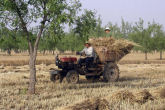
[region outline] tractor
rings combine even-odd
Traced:
[[[86,67],[85,63],[83,64],[79,64],[79,58],[74,56],[69,56],[71,57],[65,56],[61,56],[57,55],[55,58],[55,63],[58,68],[59,69],[51,69],[50,72],[50,80],[54,82],[58,80],[58,81],[62,82],[65,77],[68,83],[72,83],[75,84],[79,82],[79,75],[85,75],[86,79],[89,80],[93,80],[100,79],[100,76],[106,82],[114,82],[118,81],[119,77],[119,69],[115,61],[107,61],[101,62],[97,56],[93,62],[92,61],[89,67]],[[88,71],[86,71],[86,68],[88,68]]]

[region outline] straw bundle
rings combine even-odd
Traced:
[[[99,38],[92,38],[88,40],[90,41],[88,41],[94,48],[99,57],[101,62],[108,61],[118,61],[127,54],[129,53],[134,46],[135,44],[136,46],[136,44],[130,41],[122,39],[118,39],[118,40],[111,37],[101,37]]]
[[[124,91],[120,91],[112,95],[110,98],[113,99],[113,102],[128,101],[133,104],[135,103],[142,104],[146,103],[147,101],[152,100],[150,101],[154,100],[153,96],[146,90],[144,90],[134,94],[131,92],[127,90],[122,90]]]
[[[121,91],[120,91],[112,95],[110,98],[113,99],[113,102],[128,101],[131,103],[132,103],[136,102],[135,97],[132,92],[130,92],[127,90],[123,90]]]
[[[109,102],[107,100],[100,98],[91,98],[93,99],[88,99],[76,104],[72,106],[70,106],[64,109],[65,110],[65,109],[68,110],[109,110],[110,109],[109,106]]]
[[[150,91],[144,90],[141,91],[135,94],[136,98],[136,101],[141,104],[143,104],[149,100],[154,100],[153,96],[148,92]]]

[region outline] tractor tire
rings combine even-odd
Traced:
[[[61,82],[62,80],[60,74],[51,74],[50,76],[50,80],[53,82]]]
[[[110,63],[105,64],[104,68],[103,77],[104,81],[109,82],[114,82],[118,81],[119,77],[119,73],[120,75],[119,70],[119,69],[116,63],[108,62]]]
[[[67,73],[66,77],[66,81],[69,83],[75,84],[79,82],[79,73],[78,75],[77,71],[73,70],[71,70]]]

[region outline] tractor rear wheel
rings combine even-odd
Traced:
[[[104,68],[103,77],[104,81],[109,82],[114,82],[118,81],[119,77],[119,69],[116,63],[110,62],[106,64],[105,64]]]
[[[72,70],[68,72],[66,76],[66,81],[69,83],[75,84],[79,82],[79,74],[76,72],[78,71]]]

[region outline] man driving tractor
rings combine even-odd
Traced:
[[[91,45],[90,43],[86,42],[85,44],[85,48],[80,52],[78,52],[76,53],[80,55],[85,54],[86,57],[84,58],[80,58],[79,62],[80,66],[82,63],[85,63],[87,71],[88,71],[88,67],[89,67],[91,63],[93,63],[95,56],[96,55],[94,49]]]
[[[96,54],[94,50],[94,49],[89,42],[86,42],[85,44],[85,48],[80,52],[75,53],[81,55],[85,54],[86,58],[80,58],[79,62],[78,63],[79,65],[83,65],[81,64],[85,63],[86,69],[88,72],[88,67],[91,66],[89,65],[93,63],[95,58],[96,58]],[[106,27],[105,30],[105,37],[112,37],[112,35],[111,31],[109,27]]]

